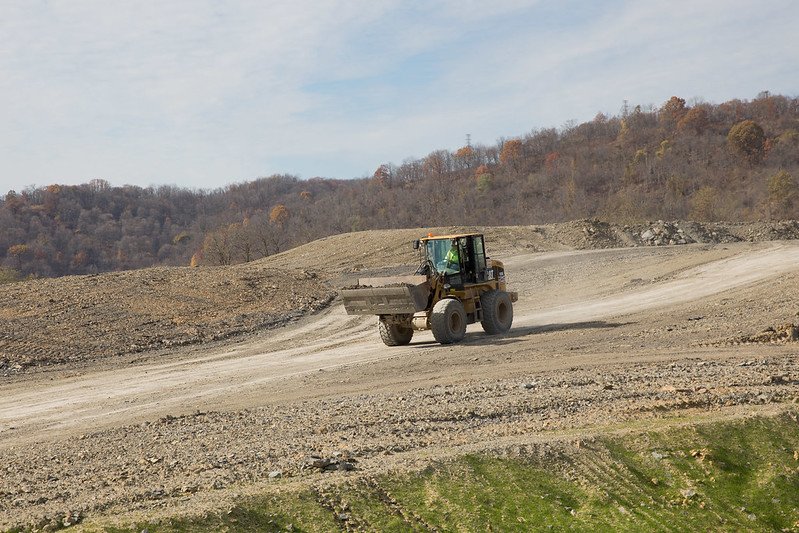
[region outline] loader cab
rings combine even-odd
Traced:
[[[415,247],[423,249],[425,265],[436,273],[445,275],[449,284],[454,288],[461,288],[466,284],[483,282],[487,280],[486,267],[486,260],[483,235],[479,234],[466,234],[437,237],[429,237],[414,243]]]

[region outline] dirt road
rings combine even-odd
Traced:
[[[513,434],[565,424],[585,424],[590,417],[630,408],[628,394],[646,401],[663,401],[659,387],[700,378],[705,389],[719,388],[711,403],[748,401],[775,374],[783,395],[797,392],[791,346],[738,345],[727,341],[794,318],[799,282],[799,242],[751,243],[510,254],[504,257],[510,287],[520,292],[512,332],[500,338],[487,338],[477,324],[469,327],[463,344],[440,347],[429,332],[417,333],[409,346],[389,349],[380,344],[374,317],[347,317],[340,303],[287,327],[230,341],[115,359],[100,366],[43,372],[3,383],[0,393],[0,452],[12,465],[0,490],[17,502],[1,510],[6,524],[13,524],[12,516],[32,516],[56,504],[91,510],[88,494],[75,487],[72,496],[35,495],[49,486],[24,477],[38,463],[30,458],[43,449],[59,449],[64,463],[86,475],[87,464],[70,455],[93,450],[94,463],[103,458],[102,443],[134,434],[144,442],[143,429],[161,420],[159,436],[172,419],[184,417],[185,424],[204,425],[211,435],[217,423],[227,428],[225,446],[245,456],[252,451],[238,432],[253,431],[242,422],[240,428],[223,413],[238,413],[239,420],[256,411],[262,419],[280,420],[270,426],[272,464],[262,458],[266,468],[293,468],[287,458],[293,450],[329,450],[338,437],[357,449],[359,426],[375,428],[372,434],[361,435],[360,448],[378,450],[389,440],[404,449],[431,448],[441,435],[460,433],[480,409],[506,410],[519,401],[530,420],[513,418]],[[572,383],[570,397],[588,396],[583,408],[543,417],[529,402],[549,406],[562,383]],[[440,423],[429,440],[393,439],[386,426],[395,417],[414,420],[414,429]],[[93,499],[103,487],[109,505],[124,502],[126,492],[155,481],[145,476],[125,490],[97,474]],[[141,449],[127,458],[118,448],[105,459],[121,472],[144,457]],[[600,399],[602,392],[625,380],[636,384],[636,391]],[[518,383],[530,383],[527,390],[552,385],[535,400],[519,396]],[[181,493],[185,478],[169,481],[169,472],[159,471],[159,483]],[[176,438],[168,454],[193,457],[189,445]],[[328,417],[342,422],[339,432],[316,432]],[[444,408],[466,413],[449,419],[431,415]],[[691,366],[698,360],[716,366],[714,373]],[[29,479],[27,491],[11,486],[20,479]],[[452,396],[442,402],[440,387],[451,387]],[[749,387],[746,393],[732,392],[733,382]],[[748,361],[763,361],[763,369],[740,365]],[[473,430],[472,445],[488,436]],[[208,421],[206,413],[221,413],[221,420]],[[224,482],[239,480],[234,468]],[[405,399],[417,397],[416,405],[405,404]],[[362,452],[364,462],[375,453]],[[291,445],[281,449],[280,438]]]
[[[346,366],[353,367],[387,358],[400,359],[412,356],[420,347],[434,342],[429,332],[417,333],[411,347],[387,349],[376,341],[374,318],[347,317],[339,303],[330,309],[296,326],[235,346],[199,351],[164,362],[132,363],[123,367],[42,381],[28,381],[4,387],[0,409],[0,445],[7,446],[54,436],[74,435],[122,424],[131,424],[167,415],[185,414],[197,410],[246,408],[261,404],[259,390],[269,383],[304,374]],[[641,322],[641,313],[695,301],[799,270],[799,245],[792,243],[686,247],[678,249],[631,249],[528,254],[505,258],[512,286],[523,295],[515,310],[513,339],[531,328],[562,328],[570,324],[595,322],[616,316],[636,316],[636,322]],[[503,352],[503,345],[491,346],[480,339],[480,325],[473,325],[464,352],[469,353]],[[559,284],[543,284],[539,275],[540,271],[563,278]]]

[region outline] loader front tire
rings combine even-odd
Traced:
[[[483,312],[483,317],[481,324],[486,334],[492,335],[506,333],[510,329],[513,319],[513,309],[511,299],[507,292],[498,289],[485,292],[480,298]]]
[[[466,314],[463,306],[459,300],[451,298],[446,298],[438,302],[434,305],[430,319],[430,324],[435,340],[442,344],[449,344],[458,342],[464,338],[467,322]]]
[[[379,320],[379,325],[378,327],[381,338],[385,345],[390,346],[399,346],[409,344],[413,336],[413,330],[409,327],[393,323],[389,323],[383,320]]]

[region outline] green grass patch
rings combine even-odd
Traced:
[[[146,531],[150,533],[167,532],[178,532],[187,533],[217,531],[246,532],[321,532],[340,531],[340,521],[323,500],[320,493],[310,490],[298,490],[284,493],[243,499],[230,509],[222,512],[210,513],[192,518],[182,518],[162,519],[151,521],[136,522],[135,527],[104,527],[97,530],[110,533],[126,533]]]
[[[34,274],[30,274],[26,276],[22,275],[19,271],[5,268],[0,268],[0,285],[5,284],[31,280],[36,279],[37,276]]]
[[[769,417],[755,417],[721,422],[684,424],[617,436],[603,436],[578,442],[532,445],[522,452],[507,456],[469,455],[432,464],[422,472],[386,474],[375,478],[340,481],[323,490],[297,489],[241,500],[232,511],[203,517],[137,524],[135,529],[104,529],[110,532],[146,531],[150,533],[209,531],[286,531],[309,532],[350,531],[402,532],[425,531],[685,531],[799,531],[799,424],[795,411]]]

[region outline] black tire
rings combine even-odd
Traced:
[[[380,336],[385,345],[390,346],[399,346],[409,344],[413,336],[413,329],[409,327],[393,323],[388,323],[380,319],[378,328],[379,330]]]
[[[502,290],[497,289],[485,292],[481,297],[481,302],[483,313],[483,317],[481,324],[485,332],[490,335],[506,333],[510,329],[513,319],[513,309],[512,302],[508,294]]]
[[[464,338],[467,322],[466,314],[463,306],[459,300],[450,298],[446,298],[437,302],[433,308],[432,314],[430,320],[431,329],[435,338],[439,343],[446,344],[458,342]]]

